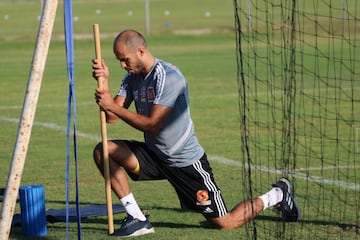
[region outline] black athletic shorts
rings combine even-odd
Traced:
[[[175,189],[183,209],[196,211],[202,213],[207,218],[212,218],[225,216],[228,212],[219,188],[217,186],[214,179],[211,167],[210,166],[205,153],[201,159],[200,159],[190,166],[180,168],[174,167],[170,167],[162,163],[157,157],[143,142],[133,141],[128,141],[124,140],[124,141],[136,156],[140,165],[140,171],[138,175],[128,171],[128,175],[135,181],[146,180],[160,180],[164,179],[168,180]]]

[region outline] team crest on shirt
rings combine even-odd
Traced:
[[[140,98],[141,102],[146,102],[146,88],[145,87],[141,87],[140,94]]]
[[[209,200],[209,195],[207,190],[201,190],[197,191],[197,200],[196,204],[199,205],[203,206],[210,205],[211,205],[211,200]]]
[[[147,94],[148,102],[153,102],[155,98],[155,94],[154,87],[148,87],[147,92],[148,96]]]

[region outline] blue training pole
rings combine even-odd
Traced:
[[[67,124],[67,135],[66,166],[66,239],[70,238],[68,237],[69,222],[69,174],[70,156],[70,152],[71,112],[71,107],[73,102],[73,133],[74,155],[75,160],[76,190],[76,206],[78,235],[78,239],[81,239],[81,222],[79,193],[78,174],[78,159],[77,148],[76,125],[76,99],[74,85],[75,85],[74,76],[74,57],[73,36],[72,13],[72,0],[64,0],[64,17],[65,39],[66,48],[67,66],[68,79],[69,79],[68,103]]]

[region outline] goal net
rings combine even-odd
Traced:
[[[267,190],[281,176],[287,177],[293,182],[297,199],[301,209],[301,220],[296,223],[284,223],[275,212],[266,211],[245,227],[248,239],[360,239],[360,175],[360,143],[360,4],[359,0],[272,0],[242,1],[234,0],[237,54],[239,106],[242,156],[243,166],[242,178],[244,195],[252,199]]]

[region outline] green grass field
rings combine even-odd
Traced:
[[[233,6],[231,1],[195,1],[155,0],[150,3],[150,34],[147,38],[149,48],[157,57],[173,63],[179,67],[188,80],[192,114],[198,138],[209,156],[217,182],[230,210],[239,201],[245,200],[242,178],[238,97],[237,73]],[[124,72],[112,54],[112,42],[116,33],[126,28],[135,28],[145,33],[144,1],[136,0],[85,1],[74,0],[73,7],[75,44],[75,78],[76,84],[80,199],[82,206],[93,204],[105,204],[104,182],[92,161],[92,149],[100,138],[99,110],[94,101],[94,90],[97,84],[91,77],[91,60],[95,55],[92,35],[92,25],[99,22],[102,39],[102,55],[111,70],[111,89],[115,95]],[[63,28],[63,13],[62,0],[59,5],[33,128],[21,185],[40,184],[45,185],[46,209],[65,207],[65,176],[66,132],[68,85]],[[0,82],[0,188],[5,187],[15,141],[38,29],[40,10],[40,1],[30,0],[6,0],[0,3],[0,66],[2,78]],[[139,239],[177,239],[248,239],[247,227],[230,231],[221,231],[209,228],[200,214],[180,211],[177,195],[166,181],[130,183],[139,204],[151,217],[156,233]],[[341,220],[326,221],[321,218],[321,211],[335,211],[336,217],[342,210],[330,205],[312,206],[307,194],[318,187],[298,179],[297,184],[300,204],[304,204],[305,217],[302,222],[288,224],[286,239],[296,239],[291,236],[300,236],[304,239],[316,239],[311,235],[318,230],[325,234],[317,239],[358,239],[351,221],[359,215],[351,209],[359,209],[357,205],[347,210]],[[85,218],[82,222],[82,239],[114,239],[107,236],[107,216]],[[266,211],[258,219],[258,239],[272,239],[267,231],[281,228],[282,223],[273,211]],[[108,126],[108,138],[142,139],[142,134],[119,122]],[[48,235],[43,239],[65,239],[65,223],[48,223]],[[254,179],[276,179],[276,174],[255,172]],[[356,191],[343,191],[349,198],[349,203],[359,203]],[[9,239],[22,239],[20,227],[13,227]],[[75,200],[75,189],[74,166],[71,171],[71,200]],[[77,239],[76,223],[70,223],[70,239]],[[115,225],[117,229],[125,214],[114,214]],[[324,187],[322,199],[331,199],[334,195]],[[354,182],[360,182],[354,171]],[[113,203],[119,202],[113,194]],[[267,191],[265,187],[255,192]],[[96,10],[101,10],[101,14],[96,14]],[[17,204],[16,213],[20,211]]]

